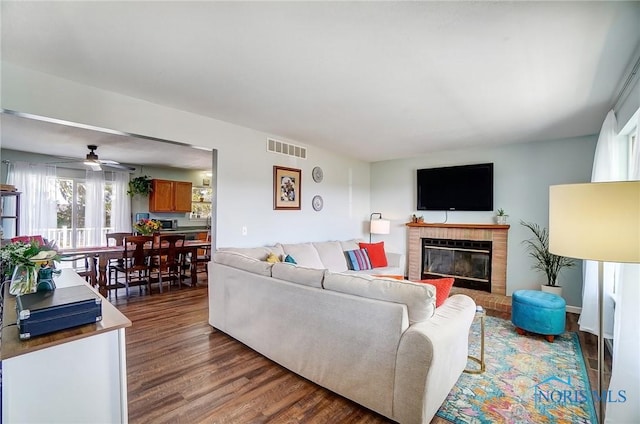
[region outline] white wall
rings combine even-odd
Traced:
[[[532,263],[520,242],[531,235],[519,224],[520,220],[533,221],[548,228],[548,188],[551,184],[589,182],[597,137],[589,136],[562,140],[510,145],[495,147],[436,152],[424,157],[378,162],[371,165],[371,199],[372,211],[381,212],[384,217],[392,220],[391,234],[384,236],[373,236],[378,240],[384,240],[386,244],[406,250],[406,225],[412,214],[423,215],[426,222],[445,222],[445,212],[416,211],[416,170],[422,168],[490,162],[494,162],[494,209],[503,208],[509,215],[510,228],[508,245],[507,294],[519,289],[538,289],[540,283],[545,283],[545,276],[530,269]],[[560,280],[568,306],[581,306],[582,275],[580,263],[576,268],[561,272]],[[451,223],[493,223],[494,212],[450,212],[447,220]]]
[[[2,107],[6,109],[186,143],[191,145],[217,149],[217,205],[215,243],[219,246],[251,246],[277,242],[317,241],[365,236],[363,223],[369,218],[369,164],[340,156],[316,147],[307,146],[307,161],[266,152],[266,140],[268,136],[283,139],[276,135],[268,134],[187,112],[173,109],[115,93],[86,86],[3,62],[2,67]],[[272,182],[273,164],[302,169],[302,211],[273,211]],[[324,197],[324,209],[320,212],[312,211],[311,200],[316,193]],[[324,182],[317,184],[311,178],[311,168],[321,166],[324,171]],[[304,145],[304,140],[287,140],[294,144]],[[241,236],[242,226],[247,226],[247,236]]]

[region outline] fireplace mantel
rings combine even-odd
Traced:
[[[424,227],[447,228],[465,228],[488,229],[501,229],[508,230],[511,225],[488,224],[462,223],[415,223],[411,222],[406,224],[406,226],[411,227]]]
[[[511,225],[454,223],[411,223],[405,224],[408,228],[408,275],[410,280],[420,280],[422,273],[422,238],[435,238],[465,240],[485,240],[492,241],[492,260],[491,293],[506,295],[507,240],[508,232]]]

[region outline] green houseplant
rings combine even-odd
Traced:
[[[127,193],[130,197],[134,197],[137,193],[143,196],[148,196],[152,190],[152,181],[150,177],[146,175],[142,176],[136,177],[129,181],[129,189]]]
[[[503,225],[506,224],[508,216],[509,216],[502,207],[497,210],[496,217],[496,223],[499,224]]]
[[[35,241],[27,242],[17,241],[4,245],[0,250],[0,262],[3,274],[2,280],[10,280],[9,294],[15,295],[35,292],[37,287],[38,274],[38,270],[47,266],[52,261],[59,259],[54,243],[44,244],[42,245]]]
[[[520,224],[527,228],[533,233],[532,237],[522,241],[529,253],[529,256],[535,260],[535,264],[531,268],[544,272],[547,278],[547,282],[544,286],[559,287],[557,279],[560,271],[566,267],[572,267],[576,264],[573,259],[553,254],[549,250],[549,236],[547,228],[542,227],[535,223],[521,221]]]

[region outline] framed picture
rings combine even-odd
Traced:
[[[301,210],[301,170],[292,168],[273,166],[273,184],[274,206],[275,210]]]

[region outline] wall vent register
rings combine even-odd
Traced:
[[[282,154],[299,158],[306,159],[307,155],[306,148],[289,143],[269,138],[267,140],[267,151],[274,153]]]

